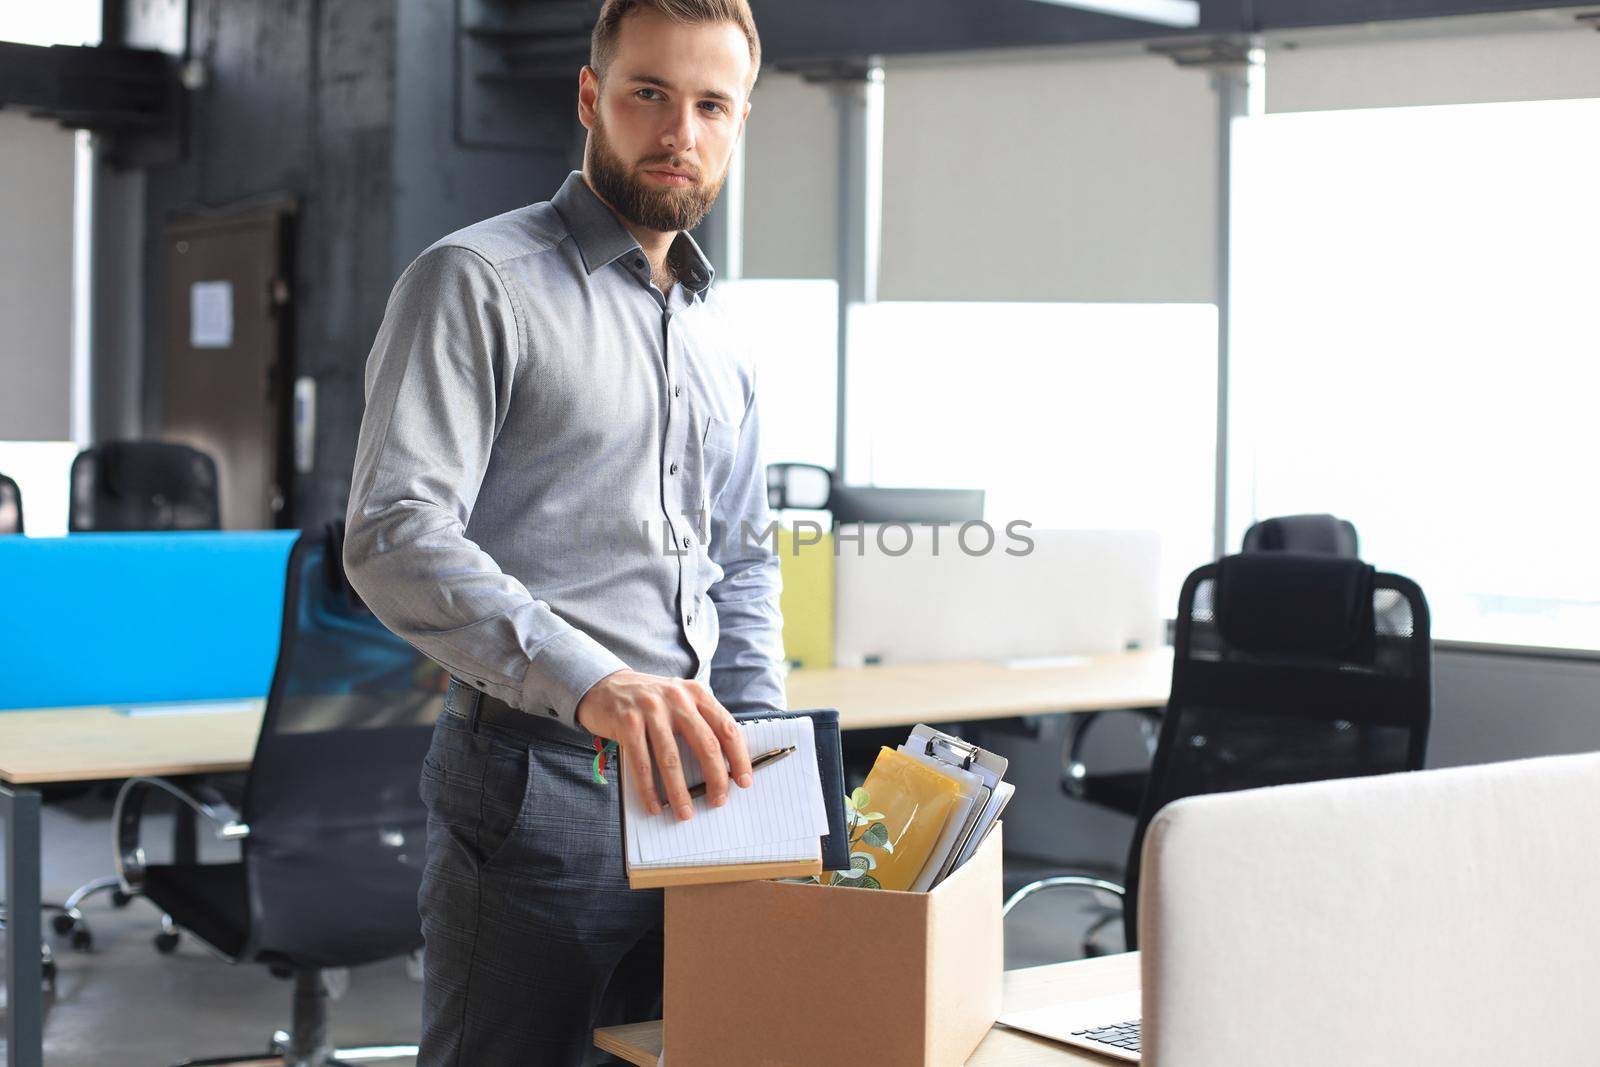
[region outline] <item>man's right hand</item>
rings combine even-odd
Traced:
[[[743,735],[732,716],[706,686],[694,680],[676,679],[623,670],[608,675],[585,692],[576,709],[577,722],[592,734],[616,741],[624,758],[631,761],[636,773],[631,774],[641,799],[652,815],[660,812],[662,804],[650,767],[658,769],[667,800],[679,819],[690,819],[693,810],[682,768],[676,736],[685,736],[705,775],[707,801],[716,808],[727,801],[730,777],[745,789],[753,783],[750,761]]]

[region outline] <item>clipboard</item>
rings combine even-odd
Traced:
[[[1015,790],[998,799],[995,794],[1008,768],[1009,760],[963,739],[924,724],[917,724],[902,749],[952,766],[978,776],[982,784],[982,791],[966,822],[929,885],[935,885],[970,856]]]

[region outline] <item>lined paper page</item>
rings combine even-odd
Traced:
[[[631,781],[624,786],[629,866],[637,868],[725,864],[819,857],[821,836],[828,832],[811,717],[741,722],[750,756],[793,744],[797,751],[754,772],[752,788],[731,787],[726,805],[714,809],[705,797],[693,798],[694,818],[682,822],[668,809],[653,817],[641,804]],[[692,786],[703,780],[697,759],[680,737],[686,783]],[[637,769],[626,763],[625,774],[632,775]]]

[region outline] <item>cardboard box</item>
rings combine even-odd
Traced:
[[[671,888],[665,892],[665,1067],[955,1067],[966,1062],[1000,1012],[1003,960],[1001,832],[998,824],[974,857],[928,894],[769,882],[756,882]]]

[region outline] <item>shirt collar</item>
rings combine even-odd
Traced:
[[[572,235],[590,275],[605,266],[621,259],[624,267],[648,285],[650,281],[649,263],[637,241],[607,205],[589,188],[580,171],[572,171],[551,200]],[[669,260],[685,268],[680,271],[680,284],[703,301],[716,272],[690,234],[684,230],[675,238],[669,250]]]

